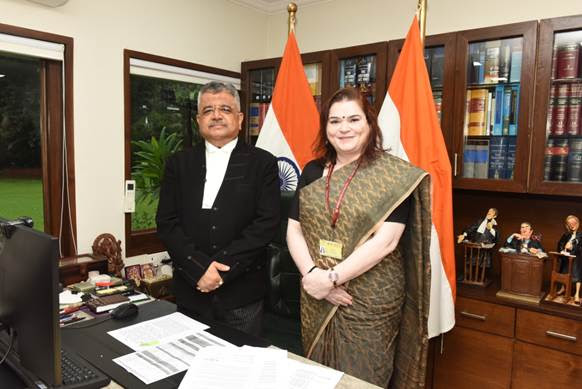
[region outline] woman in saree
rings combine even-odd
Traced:
[[[303,169],[294,203],[290,210],[287,238],[289,250],[302,276],[301,307],[302,338],[305,355],[311,359],[382,387],[414,388],[424,384],[427,350],[427,322],[429,299],[430,191],[427,173],[384,151],[376,115],[365,97],[357,89],[345,88],[336,92],[322,109],[319,134],[314,147],[319,158],[308,163]]]

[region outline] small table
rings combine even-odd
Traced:
[[[572,280],[572,276],[573,260],[577,257],[572,255],[558,252],[548,252],[551,255],[552,261],[551,284],[550,289],[550,297],[552,300],[555,299],[556,295],[557,284],[560,283],[565,287],[564,303],[568,303],[571,298]],[[559,273],[559,258],[564,258],[568,260],[568,265],[566,273]]]

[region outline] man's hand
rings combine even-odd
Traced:
[[[464,234],[460,234],[462,235],[458,235],[457,238],[457,243],[460,243],[464,240],[465,236]]]
[[[519,240],[522,240],[522,238],[521,234],[517,233],[515,233],[511,235],[513,236],[511,237],[514,237]]]
[[[223,284],[223,281],[219,273],[219,271],[225,272],[230,270],[230,266],[214,261],[210,265],[205,273],[199,280],[195,288],[201,292],[206,293],[215,290]]]

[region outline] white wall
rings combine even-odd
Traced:
[[[416,8],[417,0],[332,0],[318,4],[299,7],[297,15],[296,35],[301,52],[308,52],[403,38],[408,30]],[[427,21],[427,35],[510,23],[569,15],[582,14],[582,0],[428,0]],[[282,13],[269,16],[269,28],[267,36],[267,48],[264,58],[282,56],[287,34],[287,11],[282,9]]]
[[[268,16],[223,0],[70,0],[63,7],[49,8],[23,0],[0,0],[0,23],[74,37],[74,105],[77,227],[80,253],[89,251],[93,240],[99,233],[110,232],[123,241],[125,236],[122,203],[124,172],[123,79],[123,49],[127,48],[240,72],[240,61],[281,56],[286,39],[287,29],[287,11]],[[306,52],[402,38],[409,27],[416,5],[416,0],[332,0],[319,4],[300,8],[298,13],[297,36],[301,51]],[[582,13],[582,0],[491,0],[483,1],[461,0],[428,0],[427,34],[432,34],[544,18]]]
[[[222,0],[71,0],[62,7],[50,8],[23,0],[0,0],[0,23],[74,37],[74,111],[77,227],[80,252],[89,252],[93,239],[100,233],[109,232],[124,242],[125,236],[122,203],[124,170],[123,48],[131,49],[239,72],[241,59],[252,57],[256,58],[264,56],[264,34],[267,24],[267,16]]]

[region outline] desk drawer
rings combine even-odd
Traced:
[[[508,337],[514,337],[515,312],[515,308],[499,305],[462,297],[457,297],[456,306],[456,324],[461,326],[491,333]]]
[[[518,339],[544,346],[550,347],[555,349],[572,353],[582,355],[582,322],[525,310],[517,309],[517,332],[516,336]]]

